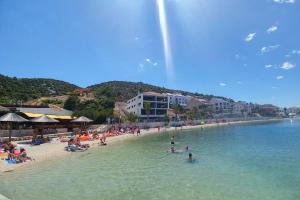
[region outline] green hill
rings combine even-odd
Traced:
[[[52,79],[34,78],[21,78],[11,77],[0,75],[0,103],[4,104],[7,103],[16,103],[16,101],[21,100],[24,102],[28,102],[48,97],[54,97],[71,94],[75,89],[79,88],[78,86],[62,81]],[[180,93],[186,95],[196,96],[200,98],[209,99],[215,96],[195,93],[178,90],[169,89],[140,82],[115,81],[111,81],[94,85],[88,87],[95,95],[95,99],[101,99],[102,97],[113,98],[114,101],[121,101],[125,102],[129,99],[137,95],[138,90],[139,91],[143,92],[148,91],[152,91],[162,93]]]
[[[60,95],[64,95],[70,92],[79,87],[75,85],[62,81],[52,79],[34,78],[17,78],[13,77],[13,78],[6,76],[0,75],[0,103],[16,103],[17,100],[21,100],[24,102],[42,97],[56,96]]]
[[[215,96],[188,92],[179,90],[174,90],[148,84],[142,83],[143,82],[138,82],[116,81],[109,81],[111,82],[107,82],[90,86],[88,87],[96,93],[108,88],[113,91],[116,95],[117,99],[117,101],[126,101],[131,98],[135,96],[136,96],[138,91],[144,92],[148,91],[152,91],[162,93],[180,93],[184,95],[188,95],[195,96],[200,97],[198,98],[210,99]]]

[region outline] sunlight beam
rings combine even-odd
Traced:
[[[168,80],[173,81],[175,77],[174,74],[174,69],[172,56],[172,52],[171,50],[169,37],[168,28],[165,9],[165,4],[164,0],[157,0],[157,5],[159,16],[160,27],[163,43],[164,52],[166,72],[167,74]]]

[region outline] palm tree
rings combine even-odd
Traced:
[[[187,118],[192,121],[192,124],[193,122],[197,116],[198,111],[197,107],[193,107],[191,110],[186,113],[187,114]]]
[[[147,122],[149,122],[149,116],[151,112],[151,103],[150,102],[146,102],[144,103],[144,107],[147,117]]]
[[[131,113],[126,114],[126,120],[131,123],[135,123],[137,121],[138,117],[137,115],[131,112]]]
[[[167,115],[169,114],[165,114],[164,119],[163,117],[164,125],[167,126],[169,124],[170,120],[169,116]]]
[[[174,109],[174,110],[176,117],[176,121],[177,121],[179,117],[179,113],[180,115],[183,111],[183,109],[181,105],[180,104],[176,104],[173,109]]]

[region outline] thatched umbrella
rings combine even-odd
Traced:
[[[37,117],[30,120],[31,122],[36,123],[42,124],[55,123],[59,123],[59,121],[55,119],[49,117],[45,115],[39,117]],[[43,130],[42,129],[41,135],[43,134]],[[35,132],[34,134],[36,134]]]
[[[59,121],[55,119],[49,117],[45,115],[42,116],[34,118],[31,120],[30,121],[34,123],[58,123]]]
[[[94,121],[86,117],[82,116],[80,117],[75,119],[70,122],[79,123],[81,124],[81,133],[83,128],[87,123],[93,122],[91,121]]]
[[[11,139],[12,127],[13,123],[18,123],[27,122],[28,120],[14,113],[9,113],[7,114],[3,115],[5,116],[0,117],[0,122],[6,122],[8,124],[9,128],[9,141],[11,141]]]
[[[8,108],[1,106],[0,107],[0,111],[4,112],[8,112],[10,110]]]

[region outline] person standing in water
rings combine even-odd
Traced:
[[[171,139],[171,145],[175,145],[175,136],[172,136]]]
[[[193,162],[192,153],[189,153],[188,161],[191,162]]]

